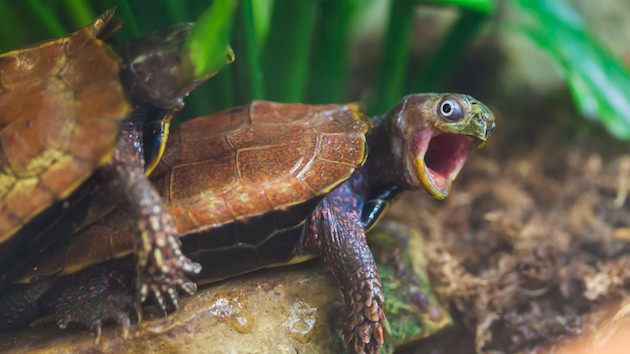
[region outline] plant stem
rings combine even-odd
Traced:
[[[470,42],[475,36],[479,27],[487,20],[488,16],[479,12],[469,11],[464,11],[441,43],[439,48],[430,56],[413,82],[411,88],[412,92],[441,91],[446,81],[457,63],[463,56]]]
[[[338,0],[319,3],[320,15],[317,20],[313,43],[313,61],[309,76],[307,102],[314,103],[332,103],[345,101],[344,97],[347,81],[349,30],[350,18],[356,6],[356,0]]]
[[[190,19],[188,12],[188,8],[185,3],[179,0],[168,0],[164,3],[166,8],[169,15],[169,19],[174,23],[184,22],[185,21],[189,21]]]
[[[50,33],[51,37],[61,37],[66,35],[67,31],[63,25],[47,5],[43,4],[40,0],[25,0],[25,5],[27,5],[35,16],[37,21],[41,24],[44,29]]]
[[[236,61],[232,66],[233,72],[235,76],[234,80],[235,88],[235,98],[236,104],[243,104],[252,100],[264,99],[264,91],[260,53],[256,35],[252,4],[252,0],[241,0],[237,10],[235,28],[232,43],[237,54]]]
[[[315,0],[275,0],[270,30],[263,55],[263,66],[265,74],[265,80],[268,98],[285,102],[298,102],[302,101],[307,76],[309,48],[314,18]]]
[[[66,8],[70,15],[69,17],[71,22],[74,27],[73,30],[80,28],[92,22],[97,16],[93,8],[89,5],[87,1],[81,0],[65,0],[65,4]]]
[[[131,9],[127,0],[116,0],[117,12],[124,21],[123,30],[131,36],[128,38],[134,38],[143,34],[136,19]]]
[[[370,115],[380,114],[388,110],[400,99],[403,94],[403,85],[407,71],[410,48],[410,39],[412,31],[414,12],[414,8],[417,1],[409,0],[392,0],[391,5],[388,25],[377,85],[374,91],[375,95],[372,100],[373,104],[368,111]]]
[[[23,30],[18,30],[10,31],[4,30],[0,32],[0,43],[2,44],[0,47],[0,53],[15,49],[28,42]],[[1,20],[4,28],[10,28],[21,29],[23,28],[18,13],[13,6],[3,1],[0,1],[0,22]]]

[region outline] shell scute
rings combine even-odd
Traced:
[[[239,181],[236,172],[236,162],[233,156],[228,154],[223,154],[210,160],[175,166],[172,171],[170,178],[170,200],[176,200],[192,198],[196,198],[203,194],[208,195],[217,195]]]
[[[189,207],[189,218],[194,221],[194,226],[186,226],[181,223],[177,225],[179,230],[192,230],[196,228],[205,228],[234,221],[234,217],[231,211],[226,204],[226,201],[219,197],[214,198],[209,198],[205,200],[201,198]]]
[[[294,177],[290,177],[283,181],[277,181],[280,183],[268,184],[265,189],[265,190],[268,197],[275,209],[278,209],[296,204],[298,201],[307,200],[316,196],[305,184]]]
[[[69,150],[74,157],[96,162],[97,165],[100,157],[107,156],[109,147],[116,142],[118,131],[118,127],[113,126],[106,121],[100,120],[94,120],[79,123],[75,126],[75,133],[69,141]],[[78,130],[81,133],[76,133]]]
[[[236,150],[250,149],[252,148],[257,149],[261,147],[284,145],[311,145],[315,139],[314,135],[316,131],[309,127],[295,124],[288,125],[272,124],[267,125],[250,125],[240,129],[227,137],[230,144]]]
[[[54,193],[57,199],[62,199],[68,197],[78,186],[83,181],[78,181],[75,176],[84,172],[92,170],[95,168],[95,163],[92,161],[68,155],[64,155],[45,173],[41,177],[42,182]]]
[[[356,166],[365,157],[365,137],[358,135],[324,135],[322,138],[322,143],[319,145],[318,156],[324,160],[335,161],[352,166]]]
[[[29,47],[19,50],[6,53],[0,56],[0,85],[10,90],[17,86],[23,86],[39,81],[41,77],[57,75],[63,68],[67,61],[63,40],[44,42],[36,46]]]
[[[324,106],[322,111],[319,115],[310,117],[310,124],[320,132],[330,134],[364,134],[371,125],[369,118],[357,110],[358,106],[350,104],[351,105],[332,105]]]
[[[242,184],[261,184],[266,182],[282,184],[285,180],[284,176],[292,175],[296,171],[300,171],[311,156],[298,154],[299,147],[295,144],[282,144],[264,148],[239,151],[237,158],[238,166]]]
[[[6,205],[21,219],[26,218],[31,210],[36,210],[43,205],[47,205],[53,202],[55,198],[48,187],[43,184],[38,178],[32,177],[34,178],[20,179],[14,189],[5,197]]]
[[[240,106],[214,114],[211,119],[195,119],[187,121],[181,125],[180,133],[182,141],[190,141],[207,139],[228,133],[241,127],[249,122],[249,106]]]
[[[22,219],[5,203],[2,205],[0,205],[0,242],[4,241],[18,228],[22,225]]]
[[[317,106],[302,104],[286,104],[264,101],[255,101],[250,105],[251,121],[253,124],[274,123],[286,124],[286,123],[305,119],[311,116],[316,112],[319,111],[321,106]]]
[[[77,94],[76,103],[78,107],[78,121],[85,121],[97,120],[110,121],[116,121],[120,119],[120,114],[129,110],[129,103],[125,100],[120,98],[125,96],[121,86],[116,80],[106,80],[93,85],[83,90]]]
[[[0,120],[7,122],[0,131],[0,140],[2,151],[7,158],[6,167],[11,169],[16,176],[28,177],[42,173],[53,163],[55,156],[60,154],[66,148],[68,139],[73,127],[75,116],[73,93],[64,89],[64,84],[59,80],[51,79],[28,87],[21,90],[8,92],[0,97],[0,104],[8,104],[2,107]],[[60,114],[58,119],[50,118],[55,114]]]
[[[354,172],[355,168],[347,165],[320,159],[314,161],[311,168],[305,171],[305,173],[298,177],[302,181],[309,186],[315,195],[321,195],[327,193],[344,181]]]
[[[221,136],[210,138],[196,140],[194,144],[171,144],[164,154],[161,162],[167,166],[157,167],[156,171],[166,168],[167,170],[169,166],[176,166],[194,162],[206,161],[214,158],[221,159],[220,156],[229,155],[234,151],[227,142],[225,138]],[[172,140],[170,137],[169,142]]]
[[[77,51],[68,57],[68,62],[61,75],[63,79],[71,85],[75,90],[82,90],[96,83],[113,78],[117,79],[120,66],[120,59],[112,52],[109,49],[105,43],[99,40],[92,40],[86,42],[79,51]]]
[[[64,38],[46,41],[0,55],[0,220],[7,220],[10,226],[0,229],[0,242],[9,238],[20,229],[15,220],[24,225],[58,200],[68,197],[91,175],[95,168],[102,165],[109,159],[117,141],[120,121],[126,118],[131,111],[131,106],[123,91],[118,75],[121,59],[98,36],[112,16],[97,19],[94,23]],[[27,200],[17,202],[14,196],[28,196]]]
[[[247,215],[255,215],[265,210],[272,210],[273,208],[263,189],[262,189],[257,186],[245,184],[246,185],[240,185],[235,188],[229,193],[225,194],[223,197],[228,207],[233,213],[235,217]]]

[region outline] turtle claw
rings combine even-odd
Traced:
[[[381,284],[377,279],[370,279],[361,282],[361,290],[352,292],[352,297],[350,298],[351,306],[344,325],[344,340],[348,349],[353,352],[358,353],[376,353],[383,343],[383,329],[382,324],[385,320],[383,309],[384,298],[380,290]]]
[[[198,274],[201,270],[201,266],[184,256],[178,248],[171,252],[167,252],[171,257],[161,259],[162,267],[149,266],[146,273],[140,272],[140,278],[138,281],[138,292],[139,302],[142,303],[149,297],[153,298],[159,308],[165,311],[178,308],[180,304],[178,289],[189,295],[195,294],[197,288],[196,284],[188,278],[188,274]]]
[[[130,321],[129,317],[126,312],[122,311],[116,314],[116,321],[118,325],[122,327],[122,335],[123,339],[127,339],[129,333],[130,325]],[[102,331],[103,321],[105,317],[99,318],[92,322],[90,326],[91,331],[95,334],[95,345],[99,344],[102,337]]]
[[[139,300],[138,302],[138,297],[136,297],[136,301],[134,301],[133,306],[136,313],[137,319],[138,319],[138,323],[141,323],[143,318],[142,313],[142,304]]]
[[[129,318],[125,313],[124,316],[119,316],[119,317],[117,321],[119,325],[123,328],[123,339],[127,339],[129,334],[130,324],[130,320]]]
[[[171,217],[166,210],[154,205],[153,216],[139,219],[137,225],[141,236],[137,256],[137,290],[138,300],[141,304],[150,296],[162,310],[177,309],[179,305],[178,289],[190,295],[196,291],[196,285],[189,279],[189,275],[199,274],[201,267],[198,263],[192,261],[180,251],[181,242],[177,234],[177,230]],[[147,242],[150,238],[151,242]]]
[[[187,293],[187,294],[192,295],[197,291],[197,287],[196,283],[192,282],[185,282],[185,283],[181,285],[181,289]]]
[[[102,333],[102,325],[101,321],[99,321],[93,325],[91,329],[95,334],[95,345],[101,344],[100,343],[100,341]]]
[[[88,328],[96,335],[95,342],[99,344],[101,336],[103,324],[108,321],[116,321],[123,329],[123,337],[128,337],[130,325],[129,315],[132,310],[133,296],[129,290],[131,283],[131,274],[123,270],[111,267],[103,267],[97,266],[66,278],[58,284],[42,300],[42,310],[54,313],[58,325],[62,330],[71,325],[77,324]]]

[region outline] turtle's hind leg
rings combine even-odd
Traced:
[[[383,327],[385,320],[383,309],[384,300],[375,261],[367,244],[361,216],[361,208],[349,184],[345,183],[322,200],[309,218],[303,230],[302,244],[307,250],[318,252],[327,267],[335,277],[344,295],[347,313],[344,325],[344,339],[349,351],[359,353],[375,353],[383,342]]]
[[[131,272],[122,268],[105,265],[99,265],[84,270],[74,275],[64,277],[41,299],[41,307],[44,312],[53,313],[60,328],[75,324],[85,326],[95,332],[97,343],[100,339],[102,325],[109,321],[115,321],[123,327],[123,336],[127,336],[130,325],[129,315],[134,311],[133,276]]]

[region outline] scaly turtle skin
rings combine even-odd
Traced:
[[[111,8],[91,24],[67,37],[47,41],[3,54],[0,58],[0,267],[4,273],[17,267],[38,250],[44,248],[61,235],[67,235],[105,213],[114,204],[129,212],[136,222],[137,275],[138,301],[143,301],[151,287],[165,290],[151,292],[164,307],[164,296],[177,305],[176,292],[170,289],[179,286],[191,294],[195,287],[186,274],[198,272],[199,267],[181,254],[175,226],[159,195],[145,176],[155,165],[163,150],[170,120],[183,106],[183,97],[206,78],[186,78],[179,71],[183,42],[191,28],[191,24],[180,24],[148,35],[125,44],[117,55],[103,40],[120,27]]]
[[[365,166],[358,168],[365,159],[364,136],[370,122],[352,106],[322,106],[288,105],[260,102],[187,122],[171,138],[163,158],[152,176],[182,234],[183,252],[204,266],[198,280],[202,284],[259,268],[299,262],[319,255],[337,280],[346,300],[347,308],[344,336],[349,349],[355,352],[374,352],[383,344],[383,298],[374,260],[365,240],[365,234],[400,191],[424,188],[439,199],[446,196],[470,149],[482,145],[494,129],[494,116],[484,105],[466,95],[419,94],[407,96],[389,114],[372,119],[375,126],[366,135],[370,156]],[[125,318],[129,301],[119,293],[125,281],[111,284],[110,276],[128,279],[120,262],[97,268],[100,275],[89,276],[87,266],[131,254],[130,228],[119,211],[109,215],[45,258],[25,268],[25,273],[12,275],[14,279],[30,284],[7,290],[0,298],[0,308],[5,315],[0,321],[6,323],[43,309],[100,330],[101,320]],[[81,296],[76,284],[87,284],[87,280],[113,289],[91,294],[94,299],[101,299],[111,292],[118,301],[95,301],[78,309],[69,309],[67,303]],[[54,274],[63,275],[53,296],[46,292]],[[87,322],[82,316],[90,311],[94,314]]]

